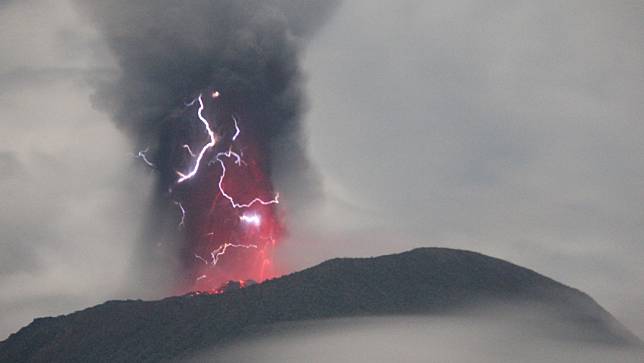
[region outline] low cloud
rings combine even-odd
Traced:
[[[474,315],[433,317],[425,316],[384,317],[343,319],[283,324],[259,330],[252,336],[210,351],[206,351],[186,360],[193,362],[282,362],[354,362],[358,361],[381,362],[425,362],[429,361],[450,362],[582,362],[640,362],[644,354],[643,350],[572,339],[566,327],[548,317],[535,314],[521,315],[521,309],[511,312],[478,312]]]

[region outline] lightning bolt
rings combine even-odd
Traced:
[[[234,157],[238,166],[241,161],[241,157],[236,153],[229,149],[227,152],[221,152],[217,154],[215,159],[218,161],[222,168],[222,173],[219,179],[218,186],[221,193],[230,203],[233,208],[248,208],[258,203],[264,205],[279,204],[279,193],[277,193],[273,199],[269,200],[263,200],[257,197],[248,203],[244,204],[235,202],[234,198],[228,194],[226,192],[223,187],[223,181],[225,177],[226,173],[226,167],[224,162],[220,157],[225,157],[230,158]]]
[[[210,149],[215,146],[216,142],[216,138],[214,133],[210,127],[208,120],[204,117],[202,113],[204,108],[204,104],[202,99],[202,95],[200,94],[196,101],[198,101],[199,105],[198,112],[197,111],[198,117],[204,125],[210,140],[207,144],[203,146],[201,150],[197,156],[195,164],[192,170],[190,170],[186,175],[180,172],[176,172],[179,177],[176,183],[181,183],[187,180],[192,178],[196,174],[198,170],[202,159],[205,153]],[[194,99],[188,106],[194,105],[195,101]]]
[[[149,147],[144,150],[139,151],[136,157],[144,161],[148,166],[152,168],[156,168],[156,167],[147,157],[146,153],[150,152],[149,151]]]
[[[243,222],[257,226],[261,225],[261,220],[260,216],[256,214],[252,214],[248,215],[249,214],[244,214],[238,218]]]
[[[180,221],[179,226],[180,227],[184,226],[186,214],[186,211],[184,207],[181,203],[177,201],[173,201],[174,203],[179,209],[181,213],[181,217]]]
[[[211,124],[204,114],[205,104],[201,93],[185,106],[190,107],[196,106],[197,110],[196,114],[206,133],[207,142],[197,150],[193,142],[180,145],[191,157],[189,164],[181,167],[182,171],[175,171],[178,177],[175,183],[180,184],[195,177],[200,171],[203,163],[208,162],[206,168],[217,163],[222,167],[217,184],[220,193],[229,203],[233,209],[240,209],[249,208],[258,204],[266,206],[280,203],[278,193],[271,199],[243,195],[243,199],[254,198],[248,202],[236,201],[224,188],[224,181],[233,182],[236,176],[227,174],[228,168],[241,167],[247,165],[243,158],[243,150],[238,141],[241,131],[239,121],[235,115],[231,115],[234,126],[234,134],[227,133],[226,137],[230,137],[230,145],[227,151],[220,152],[223,148],[217,148],[220,136],[215,133],[215,121],[211,129]],[[226,254],[232,249],[257,249],[264,259],[261,266],[260,277],[264,275],[265,265],[270,264],[270,260],[266,259],[263,248],[258,244],[247,244],[242,239],[241,243],[223,243],[210,252],[210,258],[195,253],[193,257],[205,265],[215,267]],[[236,213],[241,223],[258,228],[262,223],[262,216],[255,212],[249,211],[245,213]],[[179,222],[179,227],[185,226],[188,211],[180,201],[170,199],[181,212],[181,218]],[[148,148],[138,152],[138,156],[149,166],[155,168],[154,164],[147,158]],[[216,99],[221,96],[217,90],[205,95]],[[209,243],[213,242],[214,232],[204,234],[208,237]],[[196,276],[196,281],[207,279],[207,275]],[[261,235],[254,243],[265,243]],[[168,191],[171,197],[174,188],[170,187]],[[275,241],[270,237],[274,246]]]
[[[192,150],[189,145],[185,144],[181,146],[183,147],[182,148],[186,149],[191,156],[192,157],[194,158],[197,157],[197,153],[196,155]]]
[[[225,244],[214,250],[211,253],[212,262],[211,262],[213,266],[216,266],[221,256],[225,255],[228,248],[243,248],[248,249],[252,248],[257,249],[258,247],[257,245],[251,244],[246,245],[242,244],[237,244],[225,243]]]
[[[214,133],[210,127],[208,120],[202,114],[204,107],[201,93],[197,98],[185,106],[189,107],[199,102],[198,116],[204,125],[211,141],[205,145],[198,154],[193,153],[189,145],[185,144],[183,148],[187,149],[191,156],[196,157],[196,161],[194,167],[189,173],[185,174],[178,172],[179,178],[177,182],[180,183],[193,177],[197,173],[204,154],[216,144],[216,138]],[[251,202],[244,204],[235,202],[234,198],[227,194],[223,188],[223,182],[226,172],[226,167],[224,162],[221,157],[235,158],[235,162],[239,167],[243,162],[240,155],[230,149],[226,152],[221,152],[216,155],[215,160],[218,161],[222,168],[222,174],[220,177],[218,185],[221,193],[231,204],[233,208],[247,208],[258,203],[264,205],[279,204],[279,193],[271,200],[263,200],[260,198],[254,198]],[[232,115],[236,131],[232,138],[234,142],[241,132],[236,118]]]
[[[230,148],[229,148],[228,152],[222,155],[224,155],[230,157],[232,157],[231,156],[235,158],[235,164],[239,166],[243,165],[241,164],[247,165],[243,160],[241,154],[236,153],[232,151],[232,147]]]
[[[233,114],[232,118],[234,122],[234,124],[236,131],[232,138],[232,141],[235,141],[239,135],[240,133],[240,129],[239,129],[237,120]]]
[[[200,256],[196,254],[195,253],[194,257],[199,260],[203,262],[205,262],[203,263],[207,265],[210,263],[207,260]]]

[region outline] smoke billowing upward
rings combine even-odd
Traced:
[[[146,162],[153,164],[158,176],[156,197],[152,204],[141,253],[145,263],[156,267],[149,275],[166,282],[179,268],[182,289],[209,289],[227,279],[263,279],[278,272],[268,256],[284,229],[281,213],[271,201],[279,195],[272,185],[276,172],[298,181],[301,188],[279,191],[285,201],[296,201],[301,194],[314,195],[315,179],[304,154],[299,123],[304,107],[301,72],[298,63],[303,43],[324,21],[336,5],[336,1],[263,0],[180,1],[87,1],[79,2],[81,9],[93,19],[106,40],[121,71],[116,78],[98,80],[94,102],[111,116],[131,138],[135,149],[145,150]],[[199,172],[192,177],[185,177],[192,170]],[[213,129],[209,140],[206,124]],[[253,205],[236,208],[235,203]],[[262,203],[250,203],[255,197]]]

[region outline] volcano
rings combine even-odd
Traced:
[[[642,343],[588,295],[530,270],[499,259],[468,251],[440,248],[421,248],[399,254],[368,258],[336,258],[302,271],[260,283],[227,290],[218,294],[191,294],[154,301],[112,301],[67,315],[37,319],[0,344],[0,362],[39,362],[154,361],[180,359],[198,351],[239,339],[255,329],[270,326],[274,323],[361,316],[385,316],[405,314],[442,315],[487,305],[526,304],[545,312],[560,324],[566,326],[566,336],[561,338],[596,342],[619,346],[638,346]]]

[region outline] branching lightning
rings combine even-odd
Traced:
[[[239,162],[241,161],[241,157],[236,153],[229,149],[227,152],[221,152],[216,155],[216,159],[222,167],[222,173],[219,179],[218,185],[220,192],[230,203],[233,208],[248,208],[258,203],[264,205],[279,204],[279,193],[277,193],[273,199],[269,200],[262,200],[261,198],[257,197],[245,204],[236,202],[233,197],[226,193],[223,187],[223,181],[225,177],[226,173],[226,167],[224,162],[220,157],[225,157],[229,158],[233,157]]]
[[[194,257],[202,262],[206,265],[216,266],[219,261],[220,257],[224,256],[229,248],[235,248],[256,249],[259,247],[254,244],[238,244],[226,243],[221,246],[210,253],[211,257],[211,261],[209,261],[197,254],[194,254]],[[202,275],[202,278],[205,278],[205,275]]]
[[[127,32],[103,14],[95,19],[102,37],[110,40],[109,48],[126,76],[114,75],[96,85],[111,117],[138,144],[123,157],[155,176],[156,184],[150,185],[153,201],[145,237],[155,241],[161,237],[177,239],[168,250],[178,261],[177,290],[213,291],[225,279],[250,279],[261,281],[281,273],[282,266],[273,263],[274,254],[286,232],[288,213],[280,206],[287,201],[288,190],[279,190],[277,174],[288,167],[294,172],[286,176],[294,182],[300,177],[308,180],[301,125],[305,99],[301,63],[304,47],[331,12],[336,1],[319,1],[320,5],[309,6],[307,1],[210,1],[183,1],[176,5],[160,2],[121,1],[117,7],[130,15]],[[166,254],[149,254],[143,255],[160,265],[166,262]],[[213,249],[219,265],[213,269],[210,254]],[[162,46],[151,46],[149,34]],[[193,254],[198,254],[208,261],[207,266]],[[301,19],[316,19],[312,23]]]
[[[257,245],[251,244],[243,245],[245,244],[237,244],[225,243],[225,244],[216,249],[211,252],[212,262],[212,266],[216,266],[218,262],[220,257],[226,254],[226,252],[229,247],[236,248],[243,248],[248,249],[252,248],[257,249]]]
[[[203,167],[202,162],[209,159],[208,166],[218,163],[221,167],[221,172],[218,176],[217,186],[219,194],[224,197],[225,201],[219,199],[222,206],[228,208],[227,203],[231,206],[233,210],[245,209],[258,205],[266,206],[279,204],[279,194],[275,193],[274,198],[269,200],[256,196],[243,196],[243,198],[254,198],[246,203],[240,202],[229,193],[236,194],[234,185],[230,184],[231,191],[224,190],[224,182],[234,182],[225,178],[237,179],[237,173],[228,173],[227,167],[249,167],[243,159],[243,147],[239,145],[241,130],[239,121],[235,115],[231,116],[235,130],[230,137],[230,144],[226,151],[213,152],[219,141],[219,137],[204,114],[205,107],[202,94],[200,95],[184,106],[189,107],[197,105],[197,117],[203,125],[209,141],[198,150],[191,147],[192,143],[186,143],[180,146],[190,155],[191,166],[187,172],[176,171],[178,178],[175,183],[180,184],[195,177]],[[254,273],[262,279],[268,262],[265,252],[267,246],[274,247],[275,242],[272,236],[274,217],[270,211],[265,215],[260,216],[256,211],[244,211],[243,213],[233,212],[232,218],[239,217],[239,222],[252,228],[252,230],[244,229],[234,230],[241,227],[235,224],[229,226],[218,224],[216,228],[223,228],[222,235],[226,236],[232,232],[241,234],[232,234],[233,238],[241,240],[237,243],[232,243],[220,241],[217,248],[210,252],[210,259],[194,252],[194,257],[203,267],[198,268],[195,283],[205,279],[206,283],[211,283],[208,272],[202,269],[207,267],[214,268],[231,249],[257,249],[261,257],[261,267]],[[180,200],[172,200],[181,212],[179,227],[185,227],[188,212]],[[155,166],[146,156],[148,149],[139,152],[138,156],[150,167]],[[216,243],[213,239],[216,231],[211,230],[202,232],[204,236],[208,236],[208,244]],[[221,96],[217,90],[209,94],[214,100]],[[270,240],[272,244],[265,244],[266,237],[262,233],[271,233]],[[261,242],[257,244],[246,243],[245,237]],[[198,222],[199,215],[197,213],[193,224],[191,220],[191,226]],[[271,232],[264,231],[263,223]],[[229,212],[224,212],[224,220],[230,221],[225,215]],[[172,186],[168,193],[173,194]]]
[[[196,159],[195,164],[192,170],[186,174],[180,172],[176,172],[179,177],[176,183],[181,183],[187,180],[192,178],[196,174],[198,170],[202,159],[205,153],[210,149],[215,146],[216,142],[216,137],[210,126],[209,122],[203,115],[204,106],[201,93],[197,99],[199,104],[198,113],[198,117],[204,125],[210,140],[207,144],[203,146]],[[187,106],[192,106],[195,102],[194,100]]]

